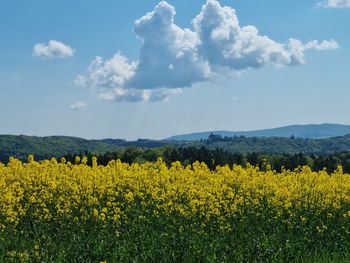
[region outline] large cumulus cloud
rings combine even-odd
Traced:
[[[134,77],[125,86],[135,88],[160,88],[164,87],[169,88],[187,87],[196,82],[206,80],[210,75],[210,68],[208,62],[202,59],[200,55],[197,51],[198,41],[197,34],[188,29],[182,29],[174,23],[174,18],[176,13],[174,7],[165,2],[161,2],[155,8],[153,12],[149,13],[135,22],[134,29],[135,34],[143,43],[140,53],[139,61]]]
[[[223,6],[216,0],[208,0],[203,6],[201,11],[192,22],[193,29],[181,28],[175,24],[176,9],[163,0],[152,11],[134,22],[134,33],[142,43],[138,60],[131,62],[119,52],[108,60],[98,57],[92,62],[85,75],[77,78],[79,84],[103,89],[99,97],[103,99],[118,101],[151,101],[166,100],[170,95],[177,94],[183,88],[190,87],[195,83],[211,80],[213,76],[228,70],[233,72],[269,66],[283,66],[296,65],[305,63],[305,51],[310,50],[323,50],[334,49],[339,46],[335,40],[324,40],[320,42],[315,40],[304,43],[300,40],[291,38],[284,43],[280,43],[266,36],[260,34],[255,26],[241,26],[235,10],[231,7]]]
[[[337,43],[333,40],[319,42],[315,40],[304,44],[300,41],[296,39],[290,39],[285,43],[279,43],[271,39],[267,36],[261,35],[256,27],[251,25],[241,27],[235,10],[229,7],[222,7],[218,1],[213,0],[209,0],[202,8],[201,12],[193,21],[194,28],[200,39],[200,52],[210,63],[210,65],[219,67],[227,67],[233,70],[242,70],[252,68],[256,68],[268,65],[281,66],[301,64],[305,63],[304,55],[306,50],[310,49],[323,50],[337,48]]]

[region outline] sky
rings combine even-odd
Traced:
[[[39,0],[33,1],[1,0],[0,8],[0,134],[18,134],[42,136],[65,135],[91,139],[118,138],[133,140],[140,138],[162,139],[177,134],[218,130],[239,131],[278,127],[293,124],[329,123],[350,124],[350,0],[310,0],[304,1],[282,0],[196,0],[192,1],[174,0],[165,1],[67,0]]]

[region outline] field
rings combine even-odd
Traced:
[[[198,162],[184,167],[177,161],[169,167],[160,159],[155,163],[135,164],[129,165],[116,160],[105,166],[99,165],[94,157],[91,167],[87,165],[87,159],[77,157],[74,163],[54,159],[37,162],[30,156],[26,164],[12,157],[7,165],[0,164],[0,262],[212,262],[348,262],[350,255],[350,175],[344,174],[340,166],[332,175],[325,171],[313,172],[307,167],[300,167],[294,171],[284,170],[278,174],[267,165],[261,170],[252,166],[224,166],[212,171],[203,163]]]

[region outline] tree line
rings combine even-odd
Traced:
[[[103,154],[95,155],[91,153],[77,154],[70,154],[63,156],[67,161],[74,162],[76,155],[88,157],[88,164],[91,164],[92,157],[96,156],[99,164],[106,165],[109,161],[119,159],[123,162],[131,164],[134,163],[155,162],[160,157],[170,166],[173,162],[178,161],[185,165],[189,165],[196,161],[203,162],[211,169],[213,170],[218,166],[228,165],[231,166],[235,164],[244,166],[248,164],[258,167],[263,170],[269,165],[273,170],[280,171],[283,169],[289,170],[293,170],[301,166],[308,165],[313,171],[319,171],[325,169],[331,173],[339,166],[343,167],[344,172],[350,173],[350,152],[343,152],[320,155],[304,155],[303,153],[295,154],[283,154],[275,155],[253,152],[245,154],[239,153],[234,153],[218,148],[214,149],[210,149],[204,146],[200,147],[179,147],[165,146],[167,147],[147,149],[135,147],[130,147],[113,152],[107,152]]]

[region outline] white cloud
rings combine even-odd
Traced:
[[[197,34],[188,29],[183,29],[177,26],[174,22],[174,18],[176,13],[174,7],[163,1],[158,4],[153,11],[147,14],[135,22],[134,27],[134,31],[136,35],[143,43],[140,53],[139,61],[133,78],[129,80],[126,86],[132,88],[150,89],[159,88],[170,88],[189,87],[194,83],[206,80],[210,77],[211,72],[208,62],[202,59],[200,55],[197,51],[198,41]]]
[[[70,46],[58,41],[55,40],[51,40],[47,43],[40,43],[36,44],[33,48],[33,56],[38,57],[42,57],[46,59],[59,58],[63,58],[70,57],[74,55],[75,50],[70,47]]]
[[[339,48],[339,47],[338,43],[334,40],[328,40],[330,41],[325,40],[321,42],[319,42],[315,40],[314,40],[307,43],[306,42],[305,48],[307,49],[324,50],[328,50],[335,49]]]
[[[289,41],[287,45],[287,49],[288,49],[291,55],[291,64],[304,64],[305,62],[305,52],[309,50],[323,51],[326,50],[333,50],[339,48],[339,47],[338,43],[334,40],[325,40],[320,42],[316,40],[313,40],[308,42],[304,44],[304,43],[297,39],[289,39]]]
[[[125,82],[131,78],[135,75],[136,66],[137,66],[135,62],[129,63],[127,59],[119,52],[109,60],[104,61],[101,57],[97,56],[90,64],[88,68],[86,76],[78,76],[76,79],[76,83],[83,86],[102,87],[112,88],[116,87],[120,87],[124,86]]]
[[[163,100],[176,93],[179,89],[189,87],[198,82],[211,81],[213,76],[223,74],[223,72],[236,72],[267,66],[274,66],[278,67],[301,64],[305,63],[305,53],[309,50],[325,50],[338,48],[337,42],[333,40],[318,41],[314,40],[304,43],[300,40],[291,38],[284,43],[281,43],[261,34],[254,25],[241,26],[235,10],[231,7],[223,6],[217,0],[208,0],[203,6],[201,12],[192,20],[193,29],[181,28],[175,24],[176,9],[163,0],[152,11],[134,22],[134,33],[142,42],[139,58],[135,61],[130,61],[119,52],[110,59],[104,60],[98,56],[90,65],[86,74],[77,78],[76,82],[83,86],[101,89],[100,98],[117,101],[152,101]]]
[[[150,90],[142,89],[125,89],[117,88],[107,92],[99,94],[99,98],[103,100],[121,102],[137,102],[142,101],[146,102],[167,101],[171,95],[181,94],[182,90],[180,89],[154,89]]]
[[[317,5],[319,6],[329,8],[350,8],[350,0],[328,0],[323,2],[322,2]]]
[[[86,107],[87,105],[87,103],[82,101],[77,101],[79,102],[76,102],[72,104],[71,104],[69,108],[72,110],[79,110]]]
[[[291,39],[286,43],[280,43],[271,39],[267,36],[261,35],[256,27],[251,25],[241,27],[235,9],[229,7],[221,6],[219,2],[215,0],[208,0],[197,17],[192,22],[195,29],[200,39],[200,44],[199,48],[200,52],[210,63],[210,65],[218,67],[227,67],[233,70],[242,70],[261,67],[269,65],[278,66],[283,66],[301,64],[305,62],[304,58],[306,50],[311,49],[322,50],[333,49],[336,44],[335,40],[320,42],[314,41],[304,44],[299,40]]]

